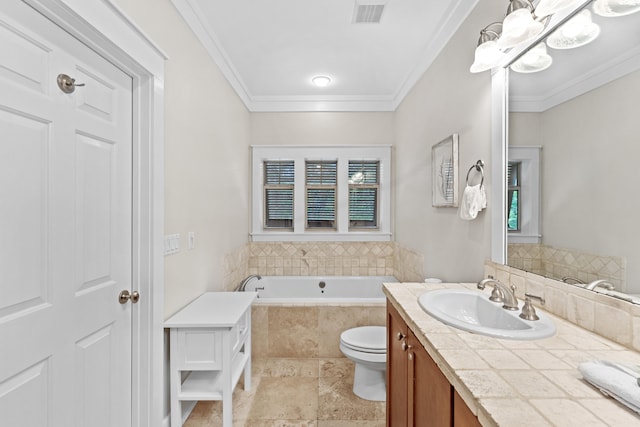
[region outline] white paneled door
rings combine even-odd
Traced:
[[[118,296],[122,290],[132,291],[132,79],[126,74],[19,0],[3,0],[0,9],[0,425],[15,427],[131,427],[131,359],[132,301],[120,304]],[[72,93],[66,93],[58,87],[57,76],[67,74],[77,85]]]

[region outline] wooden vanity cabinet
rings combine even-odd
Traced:
[[[454,388],[453,395],[454,393],[453,400],[453,427],[481,427],[481,425],[477,418],[462,399]]]
[[[387,302],[387,340],[388,348],[387,375],[387,427],[473,427],[480,426],[477,419],[455,391],[447,379],[393,306]]]
[[[387,303],[387,365],[386,374],[387,394],[386,409],[387,427],[401,427],[408,426],[407,420],[408,418],[407,402],[408,396],[408,358],[405,350],[406,340],[408,333],[408,327],[395,308],[389,303]]]

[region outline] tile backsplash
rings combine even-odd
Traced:
[[[226,255],[224,260],[225,290],[232,290],[246,275],[255,274],[270,276],[314,276],[319,275],[342,276],[394,276],[401,281],[422,281],[424,276],[423,270],[424,262],[423,256],[417,252],[400,246],[393,242],[252,242]]]
[[[605,294],[599,291],[586,290],[581,286],[572,285],[537,274],[512,267],[485,261],[485,277],[491,276],[504,283],[516,286],[516,293],[519,298],[524,298],[524,292],[546,298],[546,302],[542,309],[571,322],[583,328],[610,339],[624,346],[640,351],[640,306]],[[534,301],[534,305],[540,305]]]
[[[599,279],[605,279],[621,290],[625,290],[626,264],[626,259],[622,257],[597,255],[567,248],[563,248],[541,244],[519,244],[509,243],[508,248],[508,265],[547,277],[553,277],[559,279],[566,277],[576,278],[586,283]]]

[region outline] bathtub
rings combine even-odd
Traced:
[[[397,282],[397,278],[390,276],[263,276],[260,280],[252,279],[246,284],[245,291],[258,292],[258,298],[252,306],[252,352],[255,359],[266,358],[339,358],[344,356],[339,348],[340,334],[345,330],[356,326],[371,325],[386,326],[386,301],[382,288],[383,282]]]
[[[255,278],[250,280],[245,287],[245,291],[258,292],[258,303],[305,303],[309,304],[320,303],[380,303],[386,301],[382,288],[382,282],[398,282],[394,276],[263,276],[259,280]]]

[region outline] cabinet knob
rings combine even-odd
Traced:
[[[401,345],[402,350],[405,351],[409,350],[413,347],[410,345],[405,341],[403,341]]]
[[[404,340],[405,336],[402,332],[398,332],[396,336],[398,341]]]

